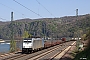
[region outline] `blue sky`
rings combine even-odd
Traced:
[[[52,18],[56,17],[71,16],[75,16],[76,14],[74,13],[76,13],[75,11],[78,7],[79,11],[79,15],[88,14],[90,14],[90,7],[89,9],[90,4],[90,0],[37,0],[46,8],[44,8],[39,4],[38,3],[36,0],[15,0],[18,2],[29,8],[31,10],[37,13],[38,15],[39,13],[42,17],[39,16],[26,9],[12,0],[0,0],[0,18],[7,19],[5,20],[0,19],[0,21],[10,21],[11,19],[11,15],[10,17],[12,10],[14,13],[14,20],[18,19],[27,18],[33,19],[42,18]],[[53,16],[49,13],[51,13],[55,16]],[[48,10],[48,11],[44,9],[47,8]]]

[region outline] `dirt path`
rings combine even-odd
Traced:
[[[75,43],[70,49],[60,60],[71,60],[75,57],[72,56],[72,50],[73,52],[76,48],[75,44],[76,45]]]

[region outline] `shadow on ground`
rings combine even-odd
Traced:
[[[74,60],[69,57],[65,57],[58,60]]]
[[[63,57],[65,58],[57,59],[51,59],[54,60],[74,60],[68,57]],[[39,59],[42,60],[52,60],[50,59]]]

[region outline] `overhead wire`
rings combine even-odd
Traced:
[[[38,3],[39,4],[45,9],[53,16],[56,17],[45,7],[37,0],[36,0]]]
[[[7,20],[5,19],[4,19],[0,17],[1,20]]]
[[[15,0],[12,0],[15,2],[28,10],[41,17],[43,17],[41,15],[33,11],[27,7],[23,5]]]
[[[33,11],[20,3],[15,0],[12,0],[17,3],[23,7],[27,9],[37,15],[41,17],[43,17],[41,15]],[[0,3],[0,4],[4,6],[17,12],[24,16],[26,15],[12,8],[7,6],[4,4]],[[39,4],[47,10],[51,15],[55,17],[52,13],[50,13],[48,9],[47,9],[37,0],[36,0]],[[5,20],[7,19],[0,18],[0,19]]]
[[[2,5],[8,8],[17,12],[25,17],[26,15],[12,8],[7,6],[7,5],[0,3]]]

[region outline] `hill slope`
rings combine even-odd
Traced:
[[[14,33],[14,37],[17,38],[22,37],[24,33],[24,31],[26,31],[30,34],[32,35],[39,36],[44,37],[42,36],[53,37],[57,38],[66,37],[77,37],[78,33],[79,35],[80,36],[85,33],[86,33],[86,31],[90,29],[90,14],[86,14],[88,15],[82,15],[78,16],[78,21],[77,18],[74,16],[69,16],[58,18],[48,18],[34,19],[25,19],[15,20],[13,23],[14,29],[13,27]],[[0,23],[0,38],[2,38],[6,39],[10,38],[11,34],[11,27],[12,27],[10,22],[3,22],[5,23],[1,22]]]

